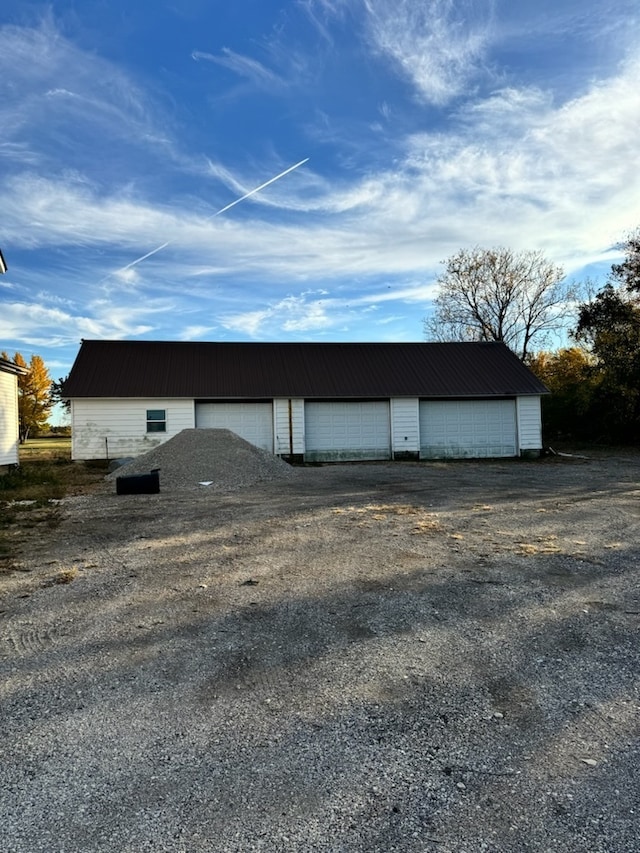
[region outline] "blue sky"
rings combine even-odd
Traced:
[[[9,270],[0,280],[0,349],[42,355],[54,378],[68,373],[82,337],[199,340],[420,340],[442,261],[465,245],[541,250],[575,278],[606,273],[616,256],[615,244],[640,223],[638,145],[640,121],[640,13],[636,0],[190,0],[54,0],[46,5],[25,0],[3,0],[0,22],[0,242]],[[306,157],[309,162],[217,217],[216,211]],[[134,263],[166,242],[164,249]]]

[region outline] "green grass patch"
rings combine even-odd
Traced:
[[[71,438],[63,436],[48,436],[46,437],[29,439],[19,447],[19,457],[21,465],[27,462],[42,460],[47,460],[65,462],[70,462],[71,458]]]

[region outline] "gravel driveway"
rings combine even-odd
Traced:
[[[637,851],[640,836],[638,642],[639,612],[640,457],[573,460],[342,465],[295,469],[286,476],[224,491],[205,487],[165,490],[156,495],[117,496],[111,481],[91,495],[65,500],[63,523],[22,557],[22,571],[0,579],[0,850],[9,853],[284,851],[475,853],[479,851]]]

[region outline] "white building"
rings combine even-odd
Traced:
[[[4,471],[19,463],[18,449],[19,445],[18,392],[18,375],[25,375],[28,371],[10,361],[0,358],[0,471]]]
[[[71,402],[72,454],[75,460],[139,455],[189,427],[228,428],[257,446],[289,459],[311,461],[509,457],[539,452],[542,446],[540,397],[548,390],[502,343],[236,343],[131,341],[84,341],[64,389]]]

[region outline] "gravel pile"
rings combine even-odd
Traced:
[[[209,489],[219,491],[232,491],[261,482],[285,479],[294,476],[295,472],[287,463],[270,453],[255,447],[228,429],[184,429],[161,445],[123,465],[106,477],[113,482],[119,476],[149,473],[152,469],[160,469],[160,490]],[[210,482],[210,486],[202,486],[203,482]]]

